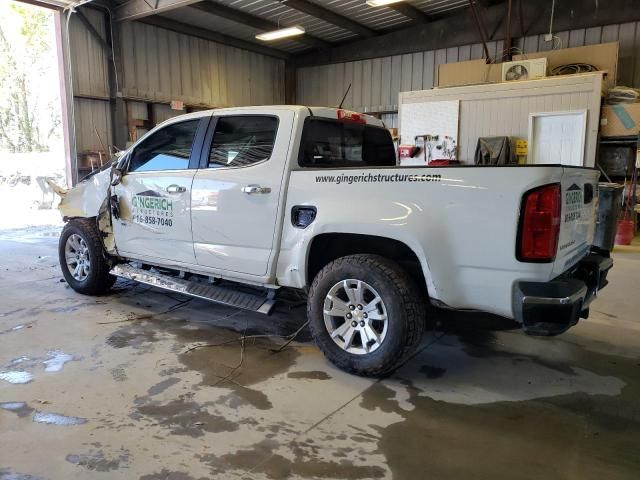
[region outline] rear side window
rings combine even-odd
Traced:
[[[147,138],[135,148],[129,164],[129,172],[159,171],[166,170],[181,170],[189,168],[189,162],[194,140],[200,121],[198,119],[168,125]]]
[[[299,165],[303,167],[324,168],[358,167],[371,166],[396,166],[396,159],[394,145],[390,133],[385,129],[381,127],[337,121],[328,119],[308,118],[305,122],[299,159]]]
[[[278,126],[278,118],[271,116],[249,115],[244,116],[231,116],[218,118],[209,157],[209,168],[230,167],[242,167],[268,160],[271,156],[273,149]]]

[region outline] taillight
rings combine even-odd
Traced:
[[[362,114],[355,112],[339,109],[337,112],[337,118],[339,121],[351,123],[362,124],[366,124],[366,120]]]
[[[561,188],[559,184],[553,184],[532,190],[526,193],[523,199],[520,220],[517,253],[518,260],[525,262],[552,262],[556,256],[560,231],[561,213]]]

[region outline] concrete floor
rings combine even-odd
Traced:
[[[0,480],[55,479],[270,479],[293,478],[352,479],[388,478],[399,479],[638,479],[640,474],[640,297],[640,255],[630,251],[616,254],[610,285],[592,308],[592,317],[561,337],[549,339],[530,338],[485,315],[438,314],[442,328],[426,336],[418,356],[390,378],[378,381],[346,375],[329,365],[303,332],[300,340],[279,353],[272,352],[285,340],[262,337],[247,341],[243,357],[237,333],[287,335],[304,323],[304,307],[292,303],[282,306],[269,318],[203,302],[119,282],[113,294],[97,298],[80,296],[62,282],[57,263],[56,228],[0,232],[0,288]],[[203,343],[219,345],[188,350]]]

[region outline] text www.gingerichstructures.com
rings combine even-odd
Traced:
[[[350,184],[359,183],[391,183],[414,182],[440,182],[443,176],[439,174],[403,174],[397,173],[393,174],[371,173],[362,173],[364,174],[352,175],[343,174],[337,175],[318,175],[315,177],[316,183]]]

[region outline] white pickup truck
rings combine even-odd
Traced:
[[[222,303],[269,314],[283,286],[308,293],[308,318],[314,339],[331,362],[352,373],[378,376],[397,367],[416,349],[425,327],[426,302],[442,308],[484,311],[517,320],[530,334],[549,335],[561,333],[588,315],[589,304],[603,285],[612,262],[607,252],[591,248],[596,224],[598,171],[555,165],[495,167],[397,167],[393,141],[380,119],[338,109],[297,106],[274,106],[225,109],[194,113],[170,119],[152,130],[126,151],[112,168],[88,177],[71,190],[61,192],[60,210],[67,223],[60,238],[59,256],[64,278],[78,293],[97,294],[109,289],[118,276]]]

